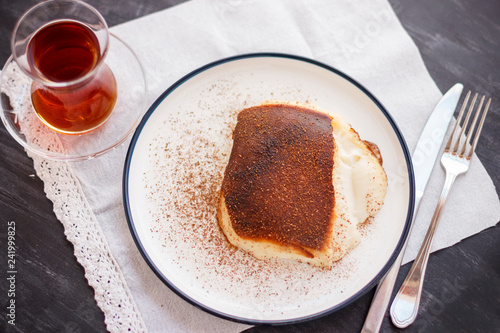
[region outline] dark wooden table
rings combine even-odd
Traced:
[[[83,270],[74,257],[72,244],[66,240],[61,223],[57,220],[52,210],[52,204],[45,196],[42,183],[35,175],[32,162],[20,146],[10,136],[4,127],[0,127],[0,332],[105,332],[104,317],[94,300],[92,289],[88,286]],[[492,107],[477,152],[499,191],[500,185],[500,74],[500,3],[496,0],[467,1],[451,0],[390,0],[400,20],[419,48],[428,69],[442,92],[457,82],[465,83],[465,88],[481,91],[494,97]],[[404,331],[413,332],[500,332],[500,225],[496,226],[469,238],[452,247],[436,252],[430,259],[418,322]],[[274,327],[254,327],[247,332],[360,332],[373,295],[371,291],[349,306],[331,315],[312,321],[295,325]],[[106,18],[110,26],[172,6],[181,1],[173,0],[89,0]],[[0,0],[0,60],[3,64],[9,56],[9,38],[15,22],[35,1]],[[7,295],[9,291],[7,276],[7,234],[9,221],[15,221],[17,266],[16,295],[16,326],[7,325]],[[387,315],[382,328],[383,333],[397,331]],[[397,287],[401,284],[403,277],[409,270],[409,264],[402,268]]]

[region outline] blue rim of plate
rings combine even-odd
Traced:
[[[251,53],[234,56],[218,60],[205,65],[189,73],[177,81],[161,94],[144,115],[133,136],[127,152],[124,168],[122,185],[125,213],[130,230],[135,243],[141,254],[147,263],[160,280],[164,283],[174,292],[183,299],[201,310],[221,318],[244,324],[255,325],[282,325],[295,324],[319,318],[337,311],[354,302],[375,286],[388,271],[398,256],[409,233],[413,217],[415,204],[415,183],[413,166],[409,150],[402,134],[392,117],[382,104],[362,85],[346,74],[328,65],[302,56],[280,53],[266,52],[262,53]],[[409,205],[404,228],[398,243],[389,260],[374,278],[363,288],[346,300],[327,309],[314,314],[291,319],[279,320],[254,320],[228,314],[209,307],[187,295],[164,276],[149,256],[138,235],[132,216],[130,205],[130,199],[128,194],[129,186],[128,182],[130,167],[135,147],[143,129],[149,118],[160,104],[176,89],[192,78],[207,70],[229,62],[258,57],[265,58],[279,58],[290,59],[305,62],[323,68],[343,78],[355,86],[372,100],[386,118],[392,127],[398,139],[405,158],[409,179]]]

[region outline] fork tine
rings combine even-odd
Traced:
[[[467,145],[468,143],[472,148],[471,140],[477,121],[478,118],[481,112],[482,107],[484,102],[485,96],[483,95],[481,99],[478,107],[472,122],[470,126],[469,125],[468,133],[460,154],[460,157],[463,157],[466,151]],[[477,92],[475,96],[478,96]],[[468,155],[471,156],[472,154]]]
[[[464,135],[465,130],[468,126],[469,120],[474,108],[478,95],[477,93],[476,93],[470,105],[465,119],[462,125],[460,133],[458,137],[454,148],[452,152],[455,154],[458,153],[459,146],[462,141],[462,139]],[[463,148],[461,154],[460,152],[460,157],[462,157],[465,150]],[[467,142],[467,140],[465,140],[464,146],[466,146]]]
[[[485,118],[490,106],[491,100],[491,98],[489,98],[484,109],[482,116],[474,137],[468,157],[469,159],[473,157],[472,156],[474,152],[477,145],[478,140],[482,130]],[[481,101],[482,103],[484,99],[484,95]],[[478,115],[479,113],[482,110],[478,110]]]
[[[452,132],[449,138],[445,148],[445,152],[449,151],[452,143],[457,131],[457,129],[461,120],[463,116],[464,111],[467,105],[471,92],[469,91],[466,96],[463,103]]]

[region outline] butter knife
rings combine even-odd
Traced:
[[[457,83],[443,96],[434,109],[429,118],[421,134],[412,157],[415,175],[415,188],[416,186],[414,213],[410,228],[410,232],[399,254],[391,268],[379,283],[370,307],[368,314],[361,332],[364,333],[374,333],[379,332],[382,323],[391,297],[394,286],[401,264],[415,218],[429,178],[435,163],[447,129],[459,100],[463,89],[463,84]]]

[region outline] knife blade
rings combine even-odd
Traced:
[[[445,93],[432,112],[426,123],[418,141],[412,157],[415,177],[415,202],[413,218],[411,222],[409,233],[398,256],[391,268],[386,274],[378,285],[361,333],[375,333],[379,331],[387,309],[401,264],[415,218],[422,198],[448,127],[457,105],[463,89],[463,84],[457,83]]]

